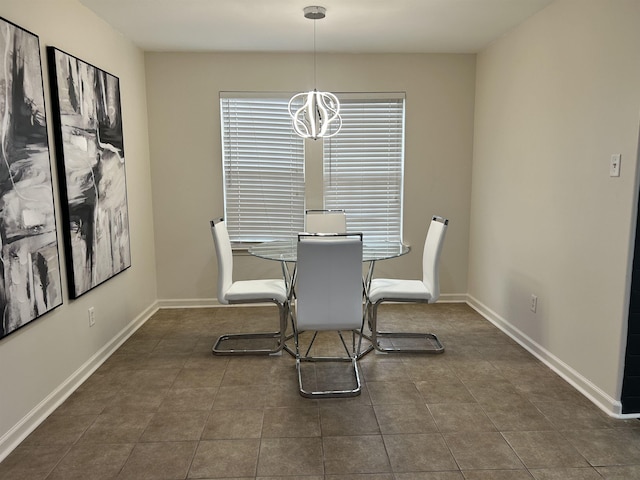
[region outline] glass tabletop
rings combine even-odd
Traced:
[[[297,239],[291,239],[289,240],[273,241],[257,244],[250,246],[248,250],[250,254],[264,259],[288,262],[296,262],[297,258]],[[398,257],[408,253],[410,250],[410,246],[397,242],[380,242],[370,243],[365,240],[363,243],[363,262],[388,259]]]

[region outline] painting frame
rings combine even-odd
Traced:
[[[75,299],[131,267],[130,237],[122,115],[119,78],[77,57],[52,46],[48,46],[47,50],[53,111],[53,121],[64,226],[63,231],[65,243],[67,274],[70,297]]]
[[[0,307],[2,311],[0,321],[0,340],[63,304],[62,286],[50,149],[39,36],[0,16],[0,51],[3,64],[0,68]]]

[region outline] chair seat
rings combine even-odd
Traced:
[[[419,280],[376,278],[371,281],[369,292],[369,298],[371,303],[375,303],[381,299],[390,300],[411,300],[430,301],[432,298],[432,293],[428,291],[424,283]]]
[[[225,297],[227,301],[251,301],[263,299],[267,301],[274,300],[284,304],[287,300],[287,289],[284,280],[280,279],[263,279],[261,280],[245,280],[233,282],[230,288],[225,293]]]

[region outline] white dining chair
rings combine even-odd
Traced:
[[[226,355],[269,354],[277,353],[283,349],[286,338],[286,330],[289,313],[288,291],[284,279],[266,279],[233,281],[233,257],[231,244],[226,224],[223,218],[219,218],[210,222],[215,248],[218,266],[218,281],[217,288],[219,304],[236,304],[272,302],[276,304],[279,310],[279,331],[270,332],[223,334],[218,339],[212,348],[213,354]]]
[[[394,332],[380,331],[378,325],[378,308],[384,302],[435,303],[440,296],[439,275],[439,262],[445,236],[448,226],[448,220],[438,216],[433,216],[429,226],[423,250],[422,265],[422,279],[418,280],[402,279],[376,278],[372,279],[367,292],[366,301],[372,344],[377,350],[385,352],[432,353],[440,353],[444,352],[444,347],[435,334],[429,333],[403,332]]]
[[[310,209],[305,211],[305,232],[310,233],[346,233],[346,214],[344,210],[334,210]]]
[[[360,376],[357,363],[364,317],[362,299],[363,292],[362,275],[362,234],[305,234],[298,235],[296,279],[296,302],[294,328],[295,354],[300,395],[307,397],[334,397],[359,395],[361,391]],[[309,362],[350,362],[350,379],[343,379],[347,386],[340,381],[340,385],[318,386],[309,388],[303,378],[302,364]],[[336,331],[341,343],[339,347],[344,349],[344,355],[320,356],[313,356],[314,342],[319,331]],[[313,333],[313,337],[303,353],[300,338],[301,332]],[[342,332],[349,332],[352,337],[350,347],[345,340]],[[356,333],[359,338],[356,342]]]

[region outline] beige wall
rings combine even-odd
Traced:
[[[628,275],[631,261],[630,250],[635,226],[640,93],[640,3],[636,0],[558,0],[484,51],[478,56],[468,292],[476,306],[508,330],[611,413],[618,411],[626,333]],[[614,153],[622,153],[622,175],[618,178],[609,178],[609,158]],[[538,311],[534,314],[529,310],[530,294],[539,295]]]
[[[3,0],[0,4],[0,15],[39,36],[44,78],[56,207],[59,245],[61,258],[64,299],[63,305],[8,336],[0,341],[0,459],[65,395],[104,357],[104,352],[133,321],[149,313],[156,299],[155,267],[148,143],[144,63],[142,52],[74,0]],[[45,51],[47,45],[55,46],[120,77],[131,237],[132,267],[76,300],[70,300],[67,293],[60,210],[54,149],[51,107]],[[87,309],[95,306],[96,325],[89,329]]]
[[[268,54],[146,53],[146,61],[155,228],[159,299],[171,304],[213,302],[215,296],[216,262],[208,223],[210,219],[223,214],[220,131],[218,91],[298,91],[312,88],[313,56],[301,54]],[[379,274],[419,278],[421,251],[431,214],[447,216],[451,221],[442,261],[441,278],[443,296],[466,293],[467,262],[475,71],[475,55],[318,55],[318,87],[337,92],[406,91],[406,137],[404,239],[416,248],[412,254],[392,261],[380,262],[376,268]],[[279,274],[279,266],[273,262],[246,257],[236,257],[237,279]]]

